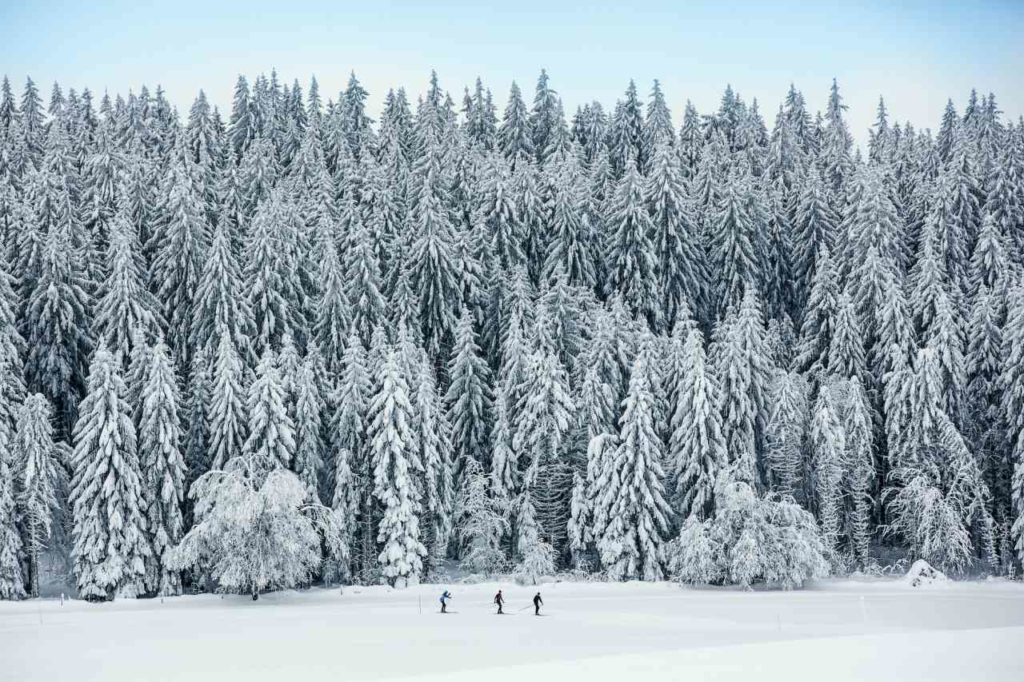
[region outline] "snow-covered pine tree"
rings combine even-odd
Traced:
[[[800,371],[814,375],[825,371],[827,367],[828,355],[835,329],[835,318],[838,312],[838,301],[840,293],[838,277],[830,251],[823,246],[816,257],[816,266],[803,318],[795,365]]]
[[[421,497],[415,480],[420,464],[413,448],[415,435],[410,424],[413,408],[410,402],[408,383],[402,374],[397,350],[387,349],[378,383],[378,387],[371,401],[368,414],[368,437],[373,466],[373,495],[384,509],[378,528],[377,542],[381,549],[378,558],[384,576],[392,586],[405,585],[418,580],[427,551],[421,541],[419,518],[421,510]]]
[[[39,279],[29,294],[23,320],[27,350],[25,365],[26,386],[28,390],[42,393],[54,406],[58,423],[58,439],[70,435],[78,413],[78,403],[85,391],[86,360],[92,347],[89,323],[89,299],[81,273],[77,272],[68,240],[62,231],[54,229],[48,234],[41,254]]]
[[[255,378],[249,388],[246,402],[248,417],[248,436],[242,449],[252,475],[259,477],[279,468],[291,469],[295,450],[295,424],[287,409],[285,389],[275,354],[267,349],[255,371]]]
[[[301,283],[297,251],[301,219],[292,200],[277,190],[273,195],[260,205],[252,221],[244,254],[245,262],[244,274],[245,288],[255,328],[253,340],[254,351],[260,355],[267,349],[280,350],[283,338],[287,335],[304,340],[307,335],[303,306],[306,298]]]
[[[250,338],[254,330],[248,299],[244,291],[241,271],[233,245],[229,222],[222,219],[214,231],[212,242],[201,272],[197,287],[192,332],[190,343],[197,350],[202,349],[212,356],[218,352],[221,332],[226,334],[237,352],[248,361],[251,357]]]
[[[145,495],[137,448],[136,432],[125,397],[126,389],[120,374],[119,361],[102,346],[96,352],[90,365],[87,394],[82,402],[74,432],[73,475],[70,499],[73,511],[73,546],[71,554],[80,595],[89,600],[110,600],[117,596],[133,597],[145,593],[146,561],[152,551],[146,535]]]
[[[858,377],[851,377],[843,387],[845,395],[841,406],[846,448],[844,480],[845,531],[849,541],[851,554],[861,567],[865,566],[869,560],[873,506],[872,491],[875,486],[874,425],[876,418],[867,394]]]
[[[355,330],[364,344],[369,344],[375,326],[383,320],[385,313],[385,301],[381,290],[380,265],[374,253],[369,232],[361,220],[357,220],[349,225],[350,233],[346,235],[342,249],[345,277],[346,275],[348,301],[351,307],[351,329]]]
[[[829,391],[824,389],[819,392],[810,425],[810,444],[815,475],[814,480],[815,500],[824,543],[828,552],[833,553],[838,550],[841,521],[841,486],[844,470],[846,450],[846,435],[836,406]]]
[[[182,588],[180,573],[169,568],[169,554],[185,532],[182,509],[185,492],[186,465],[182,451],[181,425],[179,413],[181,402],[174,366],[168,349],[161,340],[152,349],[141,393],[141,416],[139,428],[139,449],[144,485],[143,495],[146,508],[148,537],[152,548],[152,555],[147,558],[147,591],[161,596],[179,594]]]
[[[5,381],[5,390],[0,390],[0,600],[20,599],[26,597],[25,580],[22,569],[23,543],[19,532],[14,469],[16,462],[13,449],[14,433],[14,402]],[[6,273],[0,266],[0,317],[1,329],[8,329],[12,319],[9,315],[8,299],[3,295],[11,293]],[[0,368],[6,376],[10,369],[8,358],[0,356]],[[5,333],[0,339],[0,352],[6,353],[9,339]]]
[[[717,379],[707,364],[702,332],[693,328],[686,338],[675,401],[672,406],[670,434],[667,457],[674,483],[672,492],[673,506],[680,519],[685,520],[693,516],[701,520],[708,517],[713,508],[714,485],[720,471],[727,467],[728,457],[722,432],[722,420],[719,411],[719,387]]]
[[[321,238],[320,251],[320,270],[319,297],[316,303],[313,327],[313,336],[322,353],[328,372],[337,373],[342,369],[342,358],[346,350],[346,343],[351,323],[351,312],[346,292],[346,280],[336,246],[333,240],[326,235]]]
[[[68,453],[66,444],[54,442],[50,405],[42,394],[33,394],[27,398],[19,410],[12,450],[17,469],[18,493],[18,510],[24,532],[24,548],[28,562],[28,584],[30,597],[39,597],[41,554],[49,545],[55,527],[63,521],[64,501],[67,486],[66,473]]]
[[[418,446],[418,458],[423,468],[424,537],[432,567],[445,558],[453,530],[453,511],[455,503],[454,470],[452,459],[451,427],[446,417],[441,398],[438,392],[433,367],[426,352],[421,351],[420,360],[416,368],[415,393],[413,397],[415,442]]]
[[[598,504],[606,509],[608,524],[597,541],[602,563],[611,578],[618,580],[638,578],[645,580],[659,580],[663,578],[663,537],[668,532],[670,511],[664,495],[664,446],[657,431],[654,387],[657,380],[651,339],[643,341],[632,368],[628,389],[619,421],[619,435],[614,453],[605,461],[609,469],[598,480]]]
[[[681,306],[688,305],[700,316],[707,314],[708,277],[706,256],[700,241],[690,203],[685,194],[686,190],[678,156],[672,148],[663,143],[653,150],[652,166],[645,185],[645,199],[651,213],[658,259],[657,266],[660,296],[663,302],[662,318],[665,329],[671,329]]]
[[[718,284],[716,288],[714,302],[716,315],[720,315],[731,306],[738,305],[747,289],[759,287],[762,275],[760,267],[762,255],[757,252],[755,216],[751,215],[749,209],[753,192],[750,179],[741,173],[735,173],[724,181],[721,198],[714,207],[707,233],[710,244],[710,264],[712,272],[718,273]]]
[[[574,406],[570,394],[567,373],[557,358],[550,352],[536,350],[530,358],[525,369],[524,391],[513,428],[512,448],[519,460],[519,468],[522,473],[520,505],[528,505],[542,539],[558,551],[564,539],[569,511],[568,487],[573,477],[565,453]]]
[[[457,287],[458,275],[455,269],[453,235],[447,213],[435,186],[439,181],[430,170],[424,184],[420,198],[413,206],[409,219],[415,235],[411,248],[412,283],[420,306],[419,315],[426,350],[435,356],[450,343],[456,324],[454,307],[460,298]]]
[[[508,102],[505,108],[502,121],[498,129],[498,145],[505,157],[513,166],[532,157],[534,153],[534,146],[529,124],[528,113],[520,89],[514,81],[511,86]]]
[[[452,428],[452,440],[454,448],[454,464],[460,470],[465,460],[474,459],[482,464],[486,463],[488,423],[491,400],[488,384],[490,373],[476,339],[472,316],[467,308],[463,308],[455,330],[455,341],[448,370],[450,382],[445,398],[447,406],[447,416]]]
[[[139,249],[131,227],[123,213],[119,213],[110,226],[107,259],[109,269],[97,292],[97,300],[93,326],[96,337],[106,344],[111,351],[125,359],[130,355],[135,334],[141,334],[143,339],[155,338],[164,325],[158,302],[146,287]]]
[[[722,430],[735,481],[747,483],[760,489],[759,454],[762,448],[763,426],[766,416],[766,393],[770,377],[760,305],[753,288],[747,288],[739,311],[727,317],[719,326],[724,328],[714,350],[715,372],[720,383],[719,408],[722,415]]]
[[[657,263],[657,253],[654,242],[654,225],[645,205],[643,191],[643,180],[635,165],[630,162],[616,188],[612,206],[608,217],[609,227],[606,255],[609,271],[605,286],[607,295],[618,294],[633,315],[646,318],[650,324],[659,323],[660,314]]]
[[[163,308],[162,312],[167,324],[167,341],[181,367],[188,368],[191,356],[189,341],[194,320],[193,315],[197,290],[209,245],[209,227],[200,190],[196,186],[196,170],[184,146],[182,137],[177,147],[165,182],[160,210],[163,218],[152,238],[151,250],[155,253],[151,279]]]
[[[805,479],[806,438],[810,419],[810,411],[808,403],[809,387],[806,378],[798,372],[779,370],[774,374],[770,389],[770,408],[766,428],[766,458],[768,467],[770,486],[774,491],[799,498]]]
[[[1019,283],[1012,289],[1008,299],[1009,307],[1003,331],[1001,388],[1003,417],[1006,421],[1007,439],[1010,445],[1013,470],[1010,487],[1014,518],[1011,530],[1011,539],[1017,562],[1024,565],[1024,283]]]
[[[216,355],[213,359],[211,394],[208,411],[209,433],[209,460],[211,469],[223,469],[227,462],[241,455],[247,432],[246,399],[243,364],[239,357],[229,334],[221,332]]]
[[[324,432],[323,421],[325,415],[326,407],[318,375],[319,353],[313,344],[311,349],[295,373],[293,390],[295,398],[294,411],[295,445],[293,464],[293,469],[305,485],[312,501],[318,501],[326,450],[323,436]]]
[[[15,600],[24,598],[26,594],[24,577],[22,571],[23,546],[17,523],[18,516],[16,507],[14,491],[14,476],[11,470],[11,458],[7,443],[1,443],[0,448],[0,600]]]

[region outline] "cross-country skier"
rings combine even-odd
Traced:
[[[538,592],[533,599],[533,603],[535,608],[535,615],[540,615],[539,612],[540,607],[543,605],[543,601],[539,592]]]
[[[504,599],[500,588],[494,598],[494,604],[498,606],[497,614],[503,614],[503,609]]]
[[[446,601],[452,598],[449,591],[445,590],[443,594],[442,594],[440,598],[441,608],[441,613],[447,613],[446,608]]]

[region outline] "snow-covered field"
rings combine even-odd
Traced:
[[[404,590],[356,588],[275,593],[254,602],[243,596],[205,596],[92,604],[51,600],[0,604],[0,680],[17,682],[205,680],[231,681],[358,680],[409,678],[502,681],[589,680],[829,680],[1020,680],[1024,666],[1024,585],[1001,582],[943,584],[914,589],[896,581],[836,581],[793,593],[683,589],[671,584],[548,584],[541,586],[546,616],[536,619],[528,605],[534,589],[503,584],[511,616],[495,617],[490,601],[497,584],[451,586],[453,615],[438,615],[437,597],[443,587],[425,585]]]

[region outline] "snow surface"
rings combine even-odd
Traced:
[[[557,583],[534,588],[502,584],[511,616],[495,616],[490,602],[498,584],[451,585],[453,615],[438,615],[438,597],[445,586],[424,585],[402,590],[375,587],[274,593],[253,602],[247,597],[210,595],[94,604],[46,600],[0,604],[0,680],[203,681],[427,679],[432,680],[645,680],[929,680],[1018,680],[1024,667],[1024,585],[999,581],[941,584],[923,592],[895,580],[821,582],[806,590],[789,592],[685,589],[666,583],[589,584]],[[536,619],[528,602],[537,588],[543,593],[546,617]]]

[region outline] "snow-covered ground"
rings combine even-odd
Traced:
[[[1020,680],[1024,665],[1024,585],[1001,582],[940,584],[917,589],[896,581],[835,581],[792,593],[683,589],[671,584],[542,584],[545,618],[535,618],[529,605],[534,589],[503,584],[511,616],[496,617],[489,602],[498,584],[451,586],[453,615],[439,616],[437,598],[443,587],[425,585],[403,590],[353,588],[269,594],[254,602],[243,596],[203,596],[93,604],[47,600],[0,604],[0,681],[47,682],[51,680],[158,681],[362,680],[407,678],[533,682],[579,680],[830,680]]]

